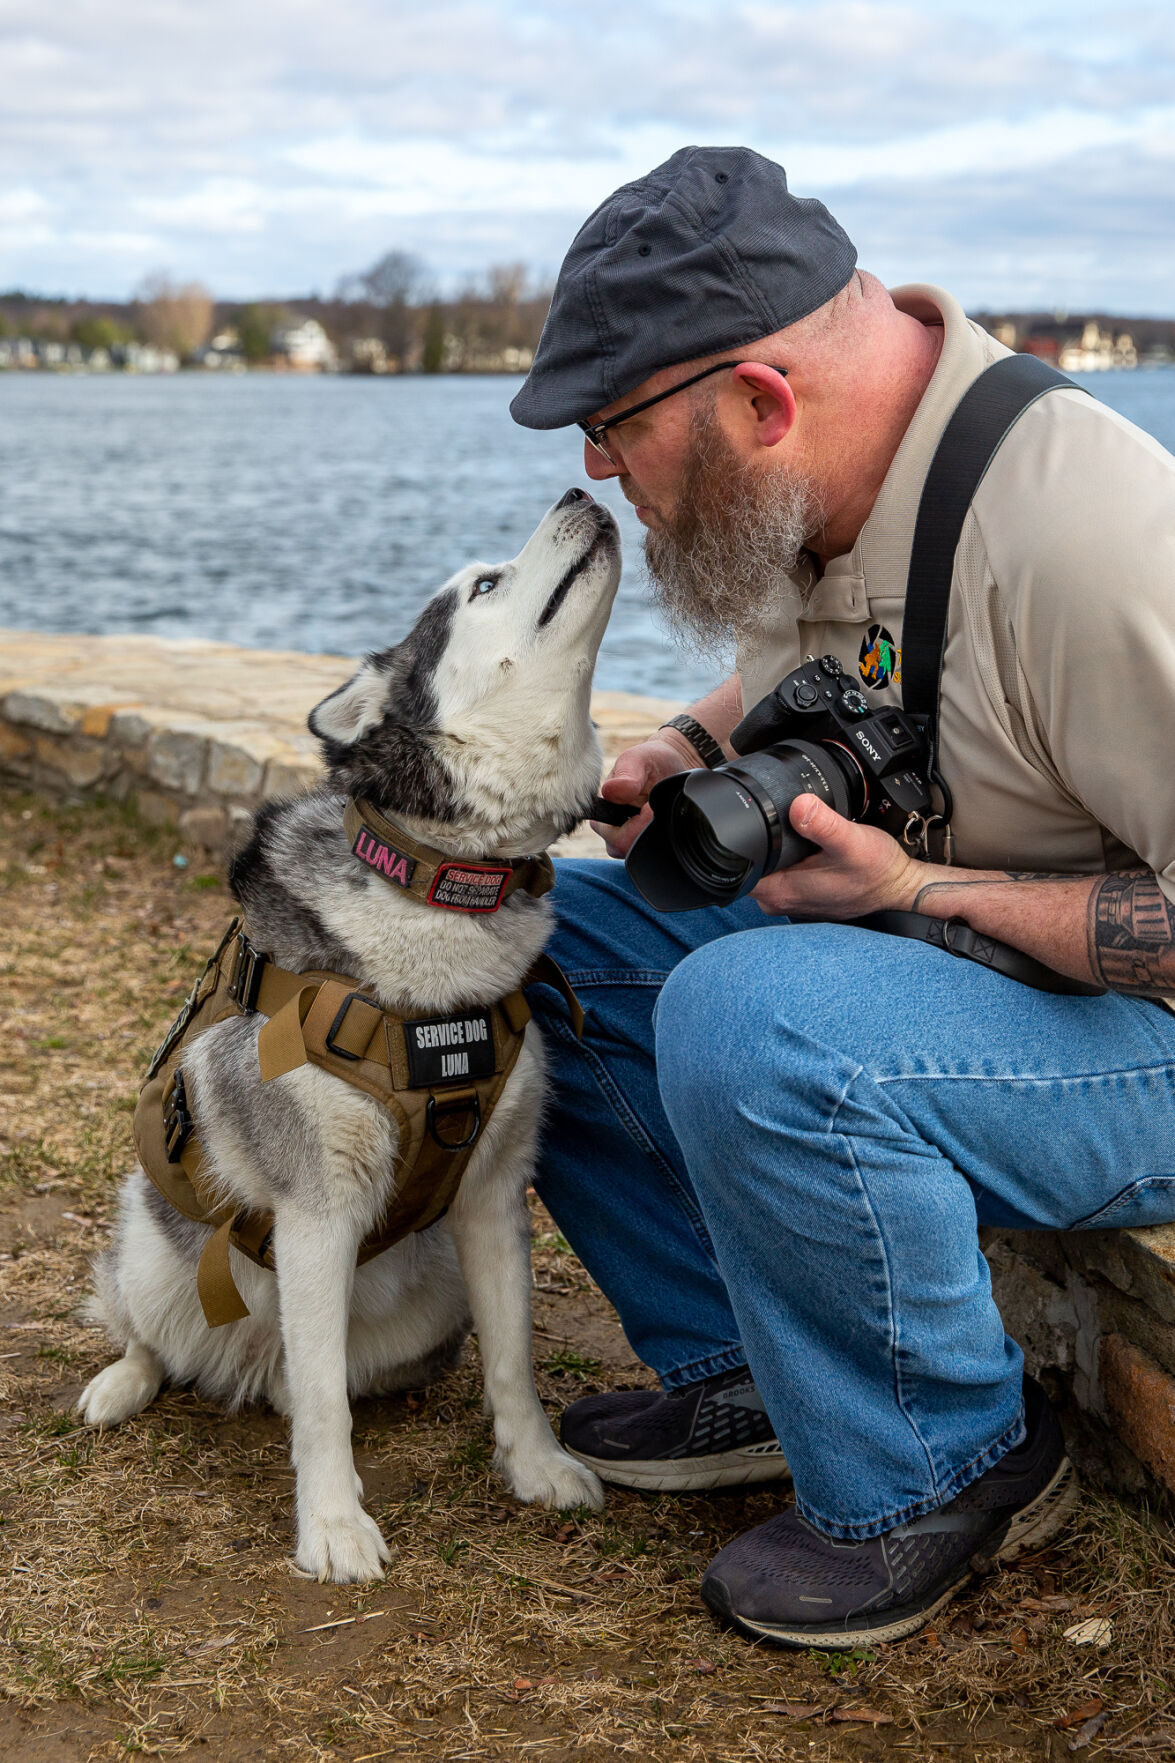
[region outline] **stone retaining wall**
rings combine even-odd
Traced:
[[[307,712],[351,675],[357,662],[343,657],[252,651],[204,641],[175,642],[152,637],[79,637],[0,629],[0,775],[11,782],[72,796],[103,795],[131,801],[154,824],[174,824],[185,837],[214,851],[230,845],[262,799],[298,792],[321,776],[317,744],[306,728]],[[593,714],[609,758],[680,708],[680,703],[600,691],[593,696]],[[558,848],[601,855],[603,845],[585,828]]]
[[[305,727],[308,710],[350,676],[355,661],[339,657],[255,652],[207,642],[170,642],[151,637],[87,638],[0,630],[0,780],[62,796],[110,795],[134,802],[143,815],[214,851],[234,843],[259,801],[301,789],[320,775],[315,743]],[[1085,1463],[1122,1483],[1145,1487],[1150,1477],[1175,1493],[1175,1225],[1149,1229],[1079,1233],[984,1233],[996,1297],[1009,1331],[1023,1345],[1029,1365],[1068,1408],[1069,1430]],[[596,693],[592,708],[609,758],[673,713],[678,704],[615,693]],[[603,854],[599,842],[585,827],[558,847],[582,855]]]

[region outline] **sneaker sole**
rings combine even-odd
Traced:
[[[595,1457],[564,1446],[576,1459],[593,1470],[601,1480],[615,1485],[648,1491],[670,1491],[687,1492],[723,1487],[742,1486],[791,1478],[779,1442],[771,1441],[737,1451],[677,1459],[633,1460],[614,1460]]]
[[[867,1614],[846,1620],[834,1628],[799,1623],[778,1625],[752,1622],[723,1607],[722,1600],[703,1589],[704,1600],[720,1619],[750,1640],[795,1649],[852,1647],[863,1640],[877,1642],[902,1640],[925,1626],[985,1569],[1014,1561],[1025,1549],[1043,1545],[1062,1529],[1076,1506],[1079,1494],[1077,1476],[1065,1457],[1046,1488],[1030,1504],[1015,1515],[1001,1537],[960,1566],[953,1581],[933,1589],[922,1602],[872,1618]]]

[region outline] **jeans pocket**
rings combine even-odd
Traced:
[[[1136,1228],[1175,1222],[1175,1175],[1162,1175],[1141,1179],[1126,1187],[1105,1206],[1070,1226],[1074,1231],[1102,1228]]]

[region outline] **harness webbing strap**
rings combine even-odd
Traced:
[[[197,1290],[208,1327],[218,1327],[248,1317],[249,1311],[237,1288],[232,1275],[229,1258],[230,1238],[236,1220],[231,1212],[217,1227],[202,1252],[197,1268]]]

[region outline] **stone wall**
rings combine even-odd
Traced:
[[[152,637],[78,637],[0,629],[0,776],[9,782],[71,796],[103,795],[131,801],[153,824],[174,824],[185,837],[216,852],[231,844],[261,800],[299,791],[321,775],[317,745],[305,726],[309,710],[351,676],[357,662],[343,657],[252,651],[204,641],[175,642]],[[608,758],[680,708],[675,702],[600,691],[593,696],[593,713]],[[600,855],[602,844],[584,827],[559,847]]]
[[[185,837],[214,851],[234,842],[260,800],[300,789],[320,775],[315,744],[306,729],[307,711],[348,677],[355,663],[342,657],[254,652],[206,642],[169,642],[151,637],[87,638],[0,630],[0,780],[62,796],[110,795],[134,802],[147,820],[174,825]],[[1066,1412],[1070,1436],[1085,1465],[1126,1485],[1145,1486],[1151,1478],[1175,1493],[1175,1225],[1149,1229],[1079,1233],[986,1233],[985,1248],[1004,1322]],[[665,701],[597,692],[592,705],[608,758],[680,707]],[[600,842],[584,827],[559,847],[582,855],[602,854]]]
[[[1175,1494],[1175,1224],[1136,1230],[1073,1232],[983,1232],[983,1245],[992,1273],[993,1290],[1008,1332],[1022,1345],[1028,1365],[1067,1411],[1068,1431],[1079,1461],[1118,1484],[1143,1489],[1150,1478]]]

